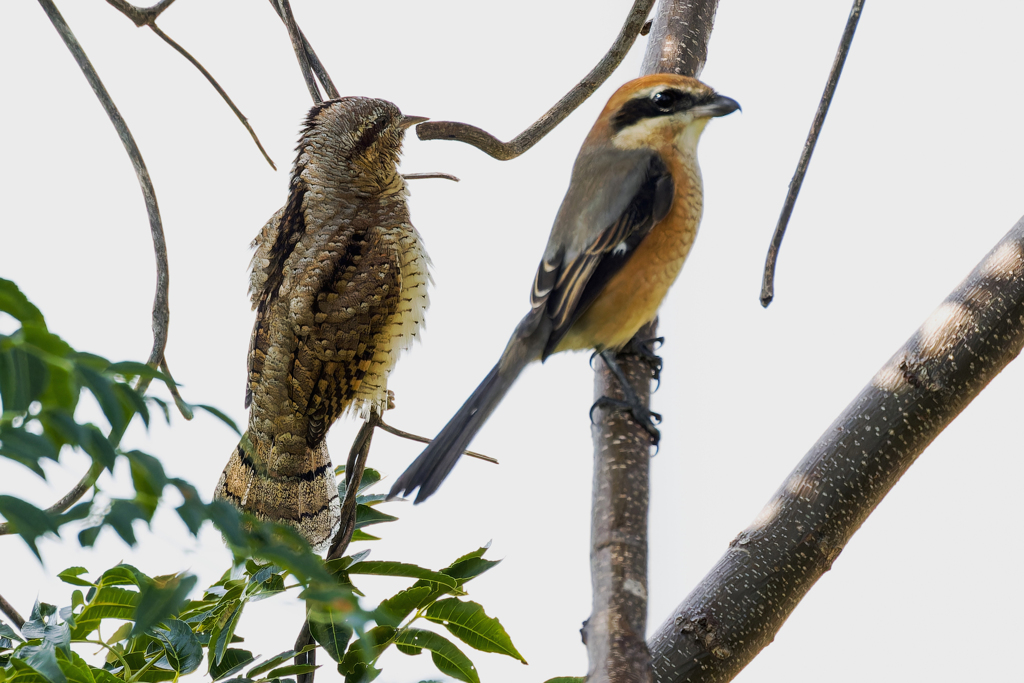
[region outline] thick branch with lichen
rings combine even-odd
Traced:
[[[770,642],[804,595],[829,568],[867,517],[930,443],[1024,347],[1024,221],[1023,217],[870,381],[787,478],[751,526],[739,534],[713,569],[664,623],[650,641],[655,679],[659,683],[729,681]]]

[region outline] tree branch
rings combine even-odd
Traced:
[[[720,561],[666,621],[650,642],[657,683],[729,681],[772,639],[797,604],[835,560],[862,523],[928,445],[1024,347],[1024,221],[1023,217],[896,353],[825,432],[750,526],[738,535]]]
[[[593,592],[592,612],[583,629],[589,660],[588,683],[645,683],[651,680],[650,659],[645,641],[647,605],[647,548],[650,440],[647,431],[620,411],[604,411],[592,427],[595,453],[594,478],[592,500],[591,565]],[[658,7],[641,75],[663,72],[697,75],[706,61],[706,53],[718,0],[662,0]],[[615,357],[644,406],[649,408],[651,369],[649,361],[628,350],[657,336],[657,319],[640,330],[626,350]],[[595,397],[621,397],[621,388],[603,362],[595,365]]]
[[[295,53],[300,66],[300,70],[314,103],[318,104],[322,102],[323,98],[320,92],[312,70],[310,55],[313,51],[297,25],[288,0],[272,0],[279,16],[282,20],[286,27]],[[329,87],[324,83],[325,88],[329,91],[333,88],[333,84]]]
[[[8,617],[19,631],[24,627],[25,620],[10,603],[0,594],[0,612],[1,612]]]
[[[766,258],[760,300],[763,307],[768,307],[774,296],[774,278],[778,253],[815,147],[854,37],[865,0],[854,0],[852,8],[824,90],[795,173],[790,183],[788,193],[772,238]]]
[[[666,73],[681,74],[699,78],[707,59],[707,50],[719,0],[662,0],[659,4],[651,29],[651,35],[641,70],[641,74]]]
[[[168,8],[175,0],[162,0],[148,8],[142,8],[134,5],[123,0],[107,0],[108,4],[117,9],[134,22],[138,28],[145,25],[152,25],[162,12]]]
[[[588,683],[639,683],[650,681],[649,657],[645,641],[647,606],[647,519],[649,491],[650,434],[625,411],[597,407],[592,430],[594,449],[591,543],[591,569],[593,592],[592,612],[582,629],[589,659]],[[651,368],[648,360],[629,352],[620,352],[615,359],[642,403],[649,407]],[[595,401],[605,397],[621,400],[625,398],[621,385],[599,355],[594,358],[595,372],[594,393]],[[643,327],[634,339],[651,339],[657,332],[657,320]]]
[[[635,0],[626,21],[612,46],[590,73],[533,124],[506,144],[485,131],[469,124],[442,121],[436,122],[429,121],[418,125],[415,130],[420,140],[454,140],[470,144],[498,160],[510,160],[524,153],[551,131],[602,85],[621,62],[635,41],[649,14],[655,0]]]
[[[324,88],[327,94],[330,99],[337,99],[339,94],[329,75],[302,31],[296,24],[297,34],[301,42],[302,48],[313,72]],[[287,22],[281,8],[278,4],[277,0],[269,0],[278,15],[287,26]]]

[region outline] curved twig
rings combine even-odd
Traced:
[[[157,271],[157,283],[152,315],[154,342],[148,361],[149,365],[155,368],[159,366],[166,345],[169,320],[168,292],[169,280],[167,253],[161,218],[154,188],[143,159],[136,143],[126,124],[83,49],[51,0],[39,0],[40,4],[79,66],[114,126],[134,167],[146,206],[155,252]],[[140,386],[148,386],[148,382],[140,382]]]
[[[25,621],[13,606],[0,594],[0,612],[3,612],[13,623],[19,631],[23,628]]]
[[[778,253],[813,152],[850,49],[864,4],[864,0],[854,0],[853,5],[822,96],[795,172],[791,180],[786,198],[766,256],[760,300],[763,307],[767,307],[774,298],[774,278]]]
[[[509,160],[519,156],[528,150],[552,130],[602,85],[621,62],[635,41],[649,14],[655,0],[635,0],[628,16],[611,48],[586,77],[575,86],[533,124],[509,142],[503,142],[478,127],[458,122],[432,121],[419,124],[415,129],[420,140],[454,140],[470,144],[496,159]]]
[[[108,4],[116,8],[135,23],[137,27],[147,25],[151,25],[175,0],[161,0],[149,8],[141,8],[134,5],[123,0],[107,0]]]
[[[211,74],[188,52],[179,44],[162,31],[155,22],[159,15],[173,0],[168,1],[152,8],[142,9],[121,0],[106,0],[112,5],[135,23],[137,27],[147,26],[157,35],[194,65],[215,89],[249,133],[260,151],[271,167],[276,170],[276,166],[266,151],[246,118]]]
[[[379,418],[377,426],[387,432],[401,438],[424,444],[428,444],[433,443],[431,439],[403,431],[385,423]],[[495,464],[499,464],[498,460],[492,457],[473,451],[465,450],[462,454]]]
[[[148,23],[149,28],[157,35],[194,65],[215,89],[246,129],[269,165],[276,171],[276,166],[263,146],[257,135],[244,115],[210,73],[185,49],[166,34],[154,23]]]

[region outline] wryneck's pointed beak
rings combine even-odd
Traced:
[[[399,126],[404,130],[423,122],[424,122],[430,119],[428,117],[404,115]]]

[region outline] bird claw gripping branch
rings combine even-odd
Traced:
[[[349,97],[319,103],[309,111],[299,142],[286,203],[255,237],[250,289],[256,320],[250,342],[245,406],[250,408],[248,430],[232,454],[214,494],[257,518],[293,525],[319,553],[328,547],[339,526],[340,501],[325,437],[331,425],[345,412],[383,413],[388,404],[387,379],[399,356],[416,339],[428,304],[429,259],[408,214],[406,184],[397,169],[405,129],[426,119],[403,115],[393,103],[376,99]]]

